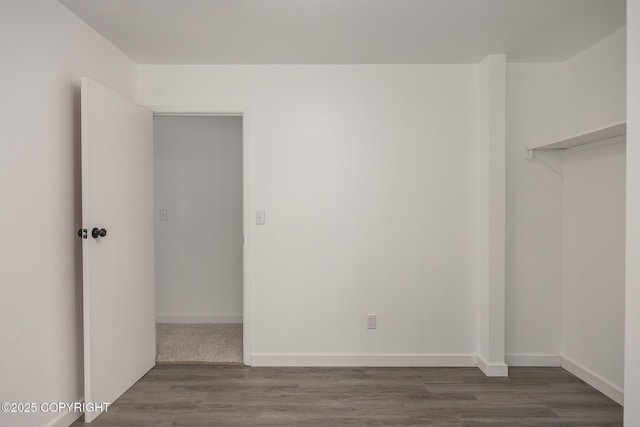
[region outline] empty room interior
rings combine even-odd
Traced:
[[[0,349],[0,426],[193,426],[440,425],[445,426],[640,425],[640,53],[640,1],[628,0],[6,0],[0,2],[0,110],[3,120],[0,129],[0,322],[4,335]]]

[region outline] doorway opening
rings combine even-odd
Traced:
[[[242,115],[213,115],[155,114],[154,119],[154,167],[156,338],[156,362],[161,363],[214,363],[243,364],[243,119]]]

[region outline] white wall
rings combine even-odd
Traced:
[[[569,363],[567,367],[579,374],[582,370],[603,380],[602,389],[618,400],[622,401],[624,345],[624,281],[625,209],[624,146],[614,146],[579,152],[566,151],[564,159],[564,281],[563,306],[563,355]],[[626,29],[623,28],[567,61],[567,83],[566,132],[571,135],[625,120],[626,104]]]
[[[562,210],[563,204],[562,177],[540,160],[528,161],[526,147],[540,144],[558,138],[564,132],[565,84],[564,63],[544,64],[507,64],[507,176],[506,305],[506,344],[507,362],[514,365],[547,364],[558,365],[562,338],[562,277],[563,271],[562,248]],[[537,153],[543,160],[556,169],[562,169],[562,160],[558,154]]]
[[[506,132],[506,55],[488,55],[479,65],[479,157],[479,188],[476,195],[480,202],[477,216],[480,233],[480,250],[478,254],[478,365],[487,376],[508,376],[508,370],[505,361],[505,220],[506,211],[505,204],[506,192],[505,188],[506,160],[505,154]]]
[[[640,426],[640,328],[636,327],[640,324],[640,134],[640,3],[636,0],[628,0],[627,5],[627,83],[628,87],[627,96],[627,176],[626,195],[627,199],[626,220],[626,294],[625,323],[625,402],[624,417],[625,426]]]
[[[476,239],[475,200],[477,160],[477,65],[389,66],[139,66],[139,103],[181,107],[208,106],[215,111],[245,110],[245,139],[250,151],[251,177],[250,210],[266,209],[267,225],[252,226],[253,364],[285,360],[284,355],[320,355],[476,355]],[[378,314],[378,330],[366,330],[366,313]]]
[[[196,323],[242,321],[242,245],[243,234],[242,213],[242,117],[209,117],[159,116],[154,119],[155,241],[156,313],[159,322],[192,322]],[[159,209],[167,210],[167,221],[160,221]]]
[[[618,143],[582,151],[566,151],[564,157],[564,228],[563,357],[580,365],[592,373],[598,375],[621,393],[623,388],[624,322],[625,173],[625,143]]]
[[[87,75],[131,97],[135,95],[136,65],[56,1],[44,0],[14,0],[0,2],[0,48],[3,64],[0,68],[0,114],[0,193],[3,199],[0,214],[0,276],[3,288],[0,303],[0,323],[3,334],[0,350],[0,401],[28,402],[77,401],[82,399],[81,246],[75,233],[80,224],[79,139],[80,135],[79,90],[80,76]],[[61,414],[39,413],[28,415],[11,415],[0,413],[0,425],[33,426],[52,423]]]
[[[578,54],[566,62],[567,82],[566,135],[573,135],[611,124],[618,121],[624,121],[626,117],[626,28],[622,28],[584,51]]]

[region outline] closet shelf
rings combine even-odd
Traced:
[[[526,148],[529,152],[529,157],[531,158],[534,150],[546,151],[557,150],[562,150],[582,145],[611,139],[626,134],[626,121],[616,123],[587,132],[576,135],[568,138],[541,145]]]

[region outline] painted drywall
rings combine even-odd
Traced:
[[[567,136],[578,134],[614,123],[625,120],[626,116],[626,28],[622,28],[572,58],[566,62],[567,86],[566,127],[565,131]]]
[[[625,150],[622,144],[585,151],[568,151],[564,152],[563,260],[563,356],[574,365],[581,366],[588,373],[602,379],[602,390],[618,401],[622,401],[624,346],[624,312],[625,178]],[[568,61],[567,74],[566,135],[574,135],[617,122],[625,120],[626,102],[626,29],[621,29]]]
[[[511,365],[558,365],[562,338],[562,283],[563,277],[562,240],[563,179],[556,170],[562,171],[562,155],[555,153],[537,153],[538,158],[528,161],[526,148],[556,139],[564,133],[565,83],[565,64],[561,63],[545,64],[507,64],[507,118],[506,233],[506,346],[507,362]]]
[[[505,156],[506,55],[489,55],[479,65],[479,156],[478,161],[480,190],[477,195],[479,201],[478,228],[480,232],[480,249],[478,255],[479,266],[478,277],[478,365],[487,376],[507,376],[508,371],[505,362],[505,198],[505,175],[506,171]]]
[[[564,223],[563,356],[599,376],[621,392],[623,388],[624,322],[625,173],[625,143],[617,143],[608,146],[579,151],[569,150],[564,153]]]
[[[242,320],[242,195],[242,118],[229,116],[214,117],[210,116],[157,116],[154,120],[154,171],[155,227],[156,305],[157,321],[164,322],[216,323]],[[160,210],[167,211],[166,221],[161,221]]]
[[[626,192],[626,252],[625,347],[625,358],[624,387],[625,399],[624,420],[625,426],[640,426],[640,328],[636,327],[640,324],[640,2],[631,0],[627,2],[627,148],[626,159],[627,163]]]
[[[251,225],[252,295],[253,364],[266,359],[293,363],[317,355],[455,355],[467,360],[476,353],[476,268],[477,114],[478,67],[474,65],[362,65],[354,66],[139,66],[139,102],[149,106],[245,112],[245,140],[249,151],[251,196],[248,211],[266,210],[266,226]],[[366,330],[366,314],[378,315],[378,329]]]
[[[88,76],[132,97],[136,94],[136,65],[59,3],[46,0],[13,0],[0,2],[0,48],[3,65],[0,69],[0,114],[3,119],[0,128],[0,190],[3,199],[0,214],[0,274],[2,285],[0,304],[0,323],[3,335],[0,351],[0,402],[74,402],[82,399],[82,343],[81,246],[75,230],[80,226],[80,116],[80,76]],[[25,426],[49,425],[66,414],[38,412],[31,414],[0,414],[0,425]],[[65,426],[78,413],[61,420]]]

